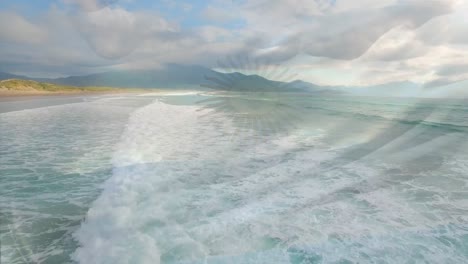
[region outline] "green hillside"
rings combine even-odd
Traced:
[[[142,89],[127,89],[107,87],[80,87],[70,86],[39,82],[28,80],[12,79],[0,81],[0,94],[42,94],[65,93],[97,92],[140,92],[145,91]]]

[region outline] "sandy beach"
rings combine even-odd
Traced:
[[[120,88],[116,88],[104,90],[86,90],[78,91],[74,90],[70,91],[50,91],[28,90],[12,90],[4,89],[0,88],[0,101],[5,100],[10,100],[4,98],[19,97],[25,97],[48,96],[71,96],[94,95],[119,94],[130,94],[153,93],[164,92],[164,90],[156,89]]]
[[[109,98],[127,96],[145,97],[160,96],[171,96],[185,94],[193,94],[197,93],[196,91],[186,90],[176,91],[167,89],[137,90],[136,88],[134,92],[126,90],[120,90],[101,92],[89,92],[91,91],[76,92],[23,92],[4,94],[0,93],[0,113],[3,113],[28,109],[68,104],[72,103],[89,102],[105,98]]]

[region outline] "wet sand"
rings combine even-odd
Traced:
[[[87,102],[105,98],[121,96],[137,96],[145,93],[75,93],[71,94],[64,94],[42,95],[37,95],[5,96],[0,96],[0,113],[3,113],[28,109],[60,105],[74,103]],[[159,93],[153,93],[156,95]]]
[[[186,90],[176,91],[172,90],[156,89],[154,91],[136,92],[91,92],[69,93],[59,93],[37,94],[27,95],[23,94],[19,95],[12,95],[6,96],[0,95],[0,113],[3,113],[28,109],[60,105],[74,103],[88,102],[104,98],[108,98],[126,96],[165,96],[176,95],[182,93],[194,93],[194,91]]]

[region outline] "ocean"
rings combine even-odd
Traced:
[[[0,235],[1,263],[275,263],[467,263],[468,256],[468,100],[461,99],[388,98],[284,93],[182,92],[163,95],[131,95],[37,98],[19,102],[0,101]]]

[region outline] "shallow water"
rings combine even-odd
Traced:
[[[269,263],[399,263],[404,262],[459,263],[468,262],[468,154],[466,150],[468,131],[468,104],[463,100],[299,96],[288,94],[228,94],[182,95],[155,97],[125,96],[0,114],[1,130],[1,154],[2,261],[13,263],[33,262],[52,263],[74,262],[83,263]]]

